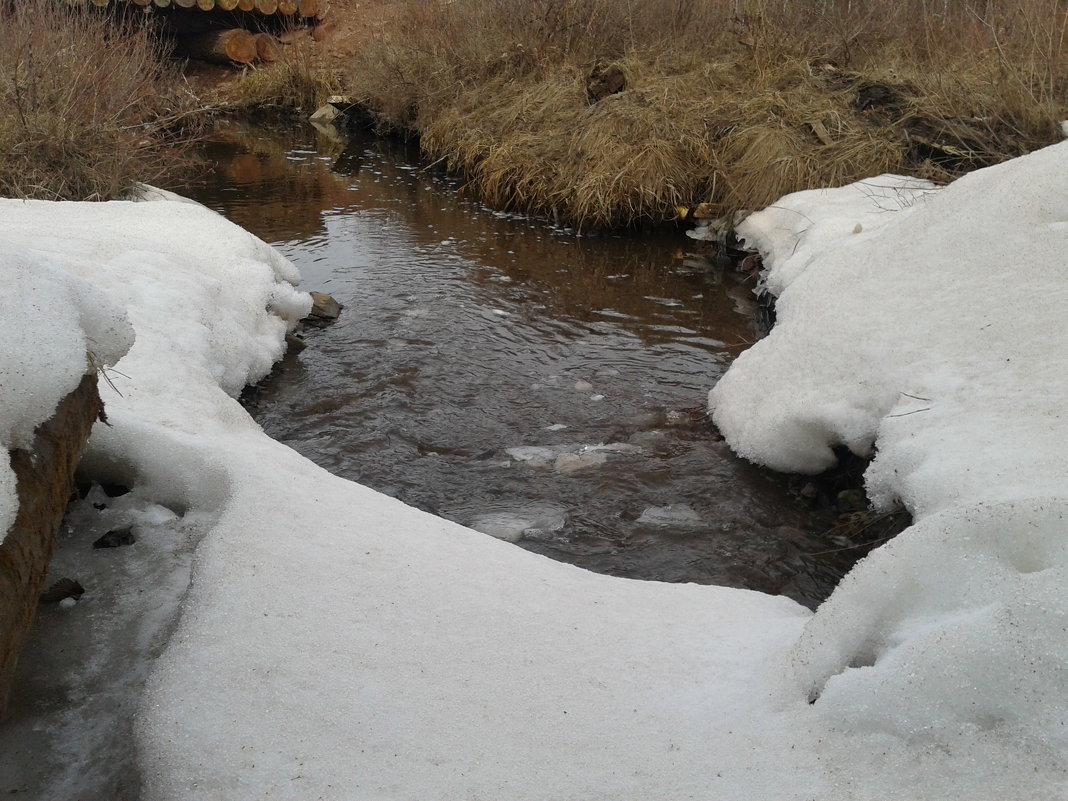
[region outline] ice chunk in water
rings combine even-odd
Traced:
[[[527,463],[531,467],[545,467],[553,464],[557,457],[568,450],[568,446],[553,446],[549,447],[535,446],[516,446],[509,448],[505,451],[514,461]]]
[[[704,522],[697,512],[688,504],[678,503],[660,507],[649,507],[644,510],[637,520],[638,524],[652,525],[661,527],[674,526],[699,526]]]
[[[607,461],[607,453],[590,449],[584,449],[578,452],[561,454],[554,462],[554,469],[558,472],[569,473],[591,467],[600,466]]]
[[[474,516],[468,524],[471,528],[494,537],[516,543],[526,533],[559,531],[567,522],[567,511],[565,506],[546,503],[534,503],[507,509],[488,511]]]

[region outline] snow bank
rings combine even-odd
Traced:
[[[738,453],[781,470],[815,472],[832,465],[835,444],[875,457],[865,479],[878,507],[905,504],[917,524],[859,564],[807,626],[792,653],[792,673],[825,725],[860,746],[847,786],[865,798],[897,770],[904,776],[885,797],[998,797],[999,792],[1068,798],[1068,602],[1065,597],[1068,539],[1068,421],[1064,400],[1068,394],[1065,254],[1068,250],[1068,145],[1061,145],[970,175],[939,191],[907,186],[886,175],[873,182],[892,189],[897,209],[873,195],[868,180],[843,189],[793,194],[746,221],[739,233],[766,253],[767,285],[778,294],[776,326],[768,337],[740,357],[709,395],[715,420]],[[982,784],[984,778],[1004,784],[1005,776],[1019,777],[1017,790]]]
[[[0,337],[4,344],[0,352],[0,445],[5,451],[17,448],[32,450],[34,428],[50,418],[61,400],[76,389],[85,373],[113,365],[132,345],[133,333],[122,308],[93,286],[47,264],[32,253],[13,248],[0,249],[0,273],[5,279],[0,298]],[[18,506],[15,476],[6,457],[0,460],[0,542],[14,522]]]
[[[198,204],[183,202],[50,203],[42,201],[0,200],[0,240],[5,254],[24,253],[71,281],[89,282],[110,299],[99,307],[124,309],[137,335],[131,351],[108,377],[118,393],[102,391],[112,427],[96,427],[85,462],[102,479],[131,483],[136,473],[159,487],[159,502],[181,505],[191,501],[194,485],[209,496],[218,495],[223,486],[204,470],[192,471],[174,453],[191,445],[221,419],[226,426],[257,427],[232,400],[246,384],[264,377],[284,351],[284,333],[310,309],[310,297],[294,289],[300,275],[291,264],[263,242]],[[45,311],[43,326],[52,325],[61,309]]]
[[[111,427],[97,427],[84,468],[94,477],[133,483],[136,504],[159,503],[210,528],[197,549],[191,586],[169,648],[155,666],[138,724],[147,798],[448,799],[476,797],[534,799],[700,796],[712,778],[731,797],[777,789],[784,764],[736,760],[736,754],[770,746],[785,756],[791,739],[781,710],[767,701],[784,650],[810,614],[792,601],[728,589],[638,583],[585,573],[405,506],[397,501],[326,473],[262,433],[232,397],[246,381],[257,380],[281,352],[285,326],[306,311],[304,296],[292,290],[293,269],[268,248],[201,207],[160,196],[156,202],[95,205],[0,202],[0,247],[20,246],[72,275],[83,276],[125,309],[137,332],[136,344],[110,374],[119,393],[105,393]],[[791,759],[798,787],[819,784],[806,753]]]
[[[426,514],[329,474],[264,436],[232,397],[281,353],[285,327],[307,308],[291,267],[266,246],[193,204],[168,202],[86,206],[2,203],[0,238],[94,284],[127,312],[138,338],[112,375],[122,395],[107,396],[111,423],[93,433],[91,470],[133,481],[140,498],[207,522],[179,625],[153,671],[137,725],[147,799],[525,800],[656,799],[1019,799],[1067,797],[1068,625],[1064,437],[1063,302],[1068,202],[1056,179],[1068,168],[1065,145],[983,172],[934,193],[926,185],[894,208],[872,212],[869,189],[797,196],[750,220],[746,235],[766,243],[771,284],[780,290],[780,323],[770,337],[739,359],[711,395],[718,422],[741,453],[787,470],[819,470],[836,442],[878,454],[868,478],[881,505],[903,501],[916,513],[916,525],[860,564],[815,616],[789,600],[723,588],[636,582],[588,573]],[[812,226],[775,215],[795,204]],[[834,200],[833,217],[821,219],[820,197]]]

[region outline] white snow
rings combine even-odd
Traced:
[[[890,797],[999,797],[986,778],[1017,775],[1016,797],[1068,797],[1068,603],[1065,599],[1068,495],[1067,324],[1068,232],[1068,145],[1059,145],[968,176],[941,190],[905,191],[906,181],[885,176],[838,190],[800,192],[747,219],[738,232],[764,252],[768,286],[778,296],[776,325],[769,336],[740,357],[709,395],[715,421],[739,454],[786,471],[815,472],[832,465],[834,444],[875,457],[866,475],[869,492],[880,509],[903,503],[915,516],[916,525],[859,564],[807,626],[790,657],[799,689],[818,699],[813,709],[840,734],[858,745],[850,783],[863,798],[898,771],[903,774]]]
[[[111,366],[131,347],[134,335],[122,308],[86,282],[53,267],[32,253],[13,246],[0,249],[0,272],[5,282],[0,297],[0,337],[4,341],[0,354],[0,447],[6,450],[18,448],[32,450],[34,429],[52,416],[59,402],[77,387],[85,374]],[[7,458],[0,459],[0,542],[14,522],[18,504],[14,474]]]
[[[286,327],[309,308],[292,267],[267,246],[200,207],[170,200],[95,205],[0,202],[0,253],[27,254],[61,302],[65,280],[93,283],[97,308],[118,332],[124,308],[137,341],[111,374],[121,395],[105,392],[111,427],[96,427],[86,472],[134,484],[133,517],[158,537],[173,513],[204,528],[179,622],[151,674],[136,723],[147,799],[525,800],[660,799],[1023,799],[1068,797],[1068,637],[1065,421],[1063,416],[1068,198],[1068,143],[971,176],[939,191],[884,177],[877,184],[793,196],[745,222],[745,236],[766,250],[767,284],[780,294],[775,331],[737,361],[710,396],[717,421],[739,453],[782,469],[816,471],[828,465],[837,442],[876,456],[868,480],[879,504],[906,503],[916,525],[861,563],[815,616],[789,600],[725,588],[636,582],[588,573],[419,511],[325,472],[263,434],[232,397],[281,355]],[[70,355],[91,335],[69,297],[36,336]],[[510,447],[508,455],[529,465],[555,465],[560,456],[605,456],[623,445]],[[25,432],[32,398],[5,394],[2,431]],[[4,358],[14,372],[32,363],[25,347]],[[129,340],[115,335],[104,358],[114,358]],[[5,326],[23,305],[3,306]]]

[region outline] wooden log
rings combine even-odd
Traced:
[[[272,15],[276,13],[277,9],[277,0],[255,0],[255,9],[259,12],[266,15]]]
[[[267,63],[272,63],[278,60],[281,54],[280,46],[277,39],[269,33],[259,33],[255,35],[258,60]]]
[[[153,4],[159,7],[163,7],[163,8],[171,6],[171,0],[152,0]]]
[[[74,471],[89,437],[89,433],[102,408],[97,390],[96,374],[84,377],[78,388],[59,404],[53,417],[35,430],[32,452],[17,450],[10,454],[11,464],[16,476],[19,505],[14,523],[0,545],[0,712],[6,703],[19,652],[36,612],[56,537],[72,488]],[[8,459],[8,451],[1,449],[0,456]]]
[[[284,15],[292,15],[296,14],[298,6],[298,0],[278,0],[278,4],[277,13]]]
[[[179,7],[184,8],[191,8],[195,6],[195,0],[173,0],[174,4]]]
[[[255,10],[255,0],[238,0],[238,9],[248,12]]]
[[[238,6],[238,0],[216,0],[216,8],[217,8],[223,11],[234,11]]]
[[[214,63],[251,63],[257,59],[258,54],[255,36],[246,30],[238,28],[210,31],[179,39],[177,49],[181,54],[189,57]]]
[[[215,0],[196,0],[196,5],[200,10],[205,11],[210,11],[214,8],[215,4]]]
[[[325,0],[298,0],[298,8],[297,12],[299,16],[307,18],[318,18],[325,12],[326,4]]]

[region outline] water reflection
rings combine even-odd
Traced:
[[[811,604],[823,599],[839,571],[804,554],[827,547],[807,533],[826,525],[786,492],[786,481],[734,458],[703,420],[704,396],[738,348],[758,335],[750,286],[738,275],[674,256],[684,238],[676,233],[587,237],[514,215],[494,213],[467,199],[445,176],[423,168],[416,154],[400,144],[358,139],[343,146],[309,129],[273,136],[235,125],[205,152],[218,166],[204,184],[185,191],[278,247],[301,268],[308,286],[330,292],[347,307],[336,325],[307,335],[311,347],[286,361],[248,400],[251,411],[267,432],[332,471],[548,556],[607,573],[649,579],[718,583],[784,593]]]

